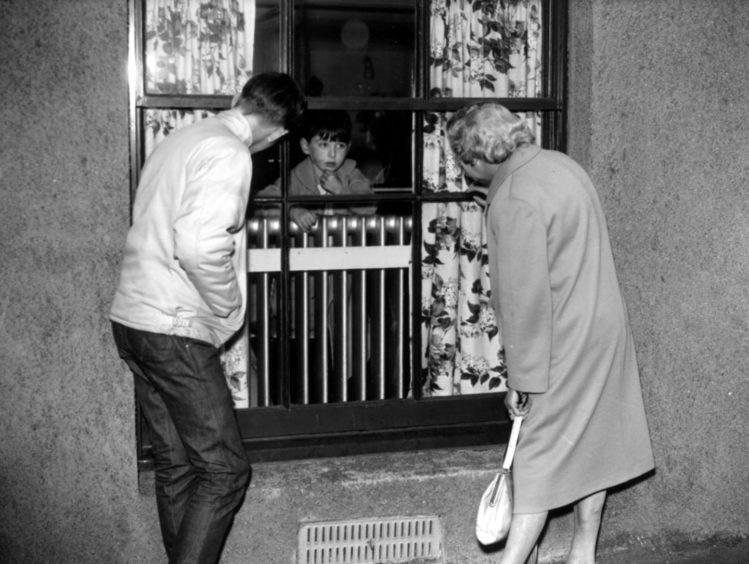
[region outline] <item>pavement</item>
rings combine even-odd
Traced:
[[[650,542],[639,545],[633,545],[619,551],[601,554],[599,553],[596,564],[749,564],[749,537],[740,539],[724,539],[694,543],[687,542],[674,545],[659,547]]]

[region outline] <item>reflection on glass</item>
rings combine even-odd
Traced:
[[[253,72],[255,17],[255,0],[145,0],[145,45],[146,89],[148,93],[161,94],[236,94]]]
[[[413,2],[405,0],[350,0],[346,1],[320,0],[297,0],[295,4],[295,58],[297,67],[295,75],[299,77],[309,96],[383,96],[410,97],[413,92],[414,35],[415,21]]]
[[[501,2],[497,0],[474,0],[472,9],[466,9],[463,0],[432,0],[430,6],[430,94],[435,97],[542,97],[541,57],[542,21],[541,0],[518,0],[511,2]]]
[[[454,156],[449,146],[446,136],[446,126],[451,113],[425,113],[423,129],[423,174],[422,189],[429,192],[465,192],[473,188],[464,178],[460,164]],[[534,132],[536,139],[536,144],[540,146],[542,137],[542,118],[543,114],[534,112],[517,112],[518,116],[525,118],[530,128]]]

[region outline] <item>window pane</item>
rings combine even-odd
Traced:
[[[253,74],[269,71],[280,71],[280,0],[256,0],[255,31],[254,65]]]
[[[366,110],[352,113],[353,130],[352,135],[352,145],[348,156],[355,160],[359,168],[371,180],[373,189],[377,192],[386,192],[396,190],[413,190],[413,127],[414,113],[401,111],[378,111]]]
[[[474,2],[472,9],[467,9],[463,0],[432,0],[430,6],[430,53],[429,66],[431,95],[437,97],[542,97],[542,41],[541,0],[520,0],[513,2],[501,2],[497,0]]]
[[[255,0],[147,0],[145,4],[145,72],[146,92],[156,94],[235,94],[251,75],[254,56]]]
[[[358,169],[370,180],[373,192],[413,191],[413,158],[414,142],[413,129],[414,113],[402,111],[362,110],[348,112],[352,123],[351,146],[346,157],[355,161]],[[261,189],[277,179],[280,174],[277,151],[272,149],[253,155],[256,167],[253,171],[253,192]],[[302,151],[300,144],[300,132],[296,131],[289,139],[291,168],[295,167],[307,157]],[[266,160],[270,161],[270,165],[263,164]],[[259,184],[261,177],[265,184]]]
[[[413,3],[406,0],[296,0],[295,5],[295,46],[296,76],[300,78],[310,96],[383,96],[412,97],[414,90],[414,50],[415,20]]]

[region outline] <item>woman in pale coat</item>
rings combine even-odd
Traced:
[[[607,489],[652,471],[654,465],[631,331],[617,279],[604,215],[595,189],[584,170],[565,154],[538,148],[525,121],[496,103],[462,107],[448,122],[448,138],[467,175],[488,186],[486,215],[493,304],[500,320],[508,370],[508,391],[505,401],[510,417],[524,416],[513,471],[515,483],[514,515],[501,563],[524,563],[533,549],[551,509],[574,504],[575,530],[567,563],[592,563]]]

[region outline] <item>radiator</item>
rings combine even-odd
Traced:
[[[289,226],[288,279],[282,282],[281,226],[278,218],[253,219],[248,223],[249,257],[250,344],[255,358],[250,376],[251,405],[266,406],[281,404],[283,394],[280,373],[283,338],[288,340],[289,396],[293,404],[314,404],[403,398],[408,394],[410,368],[412,261],[411,236],[411,218],[407,216],[336,216],[320,216],[310,233],[301,232],[292,221]],[[287,312],[286,334],[281,335],[281,314]]]

